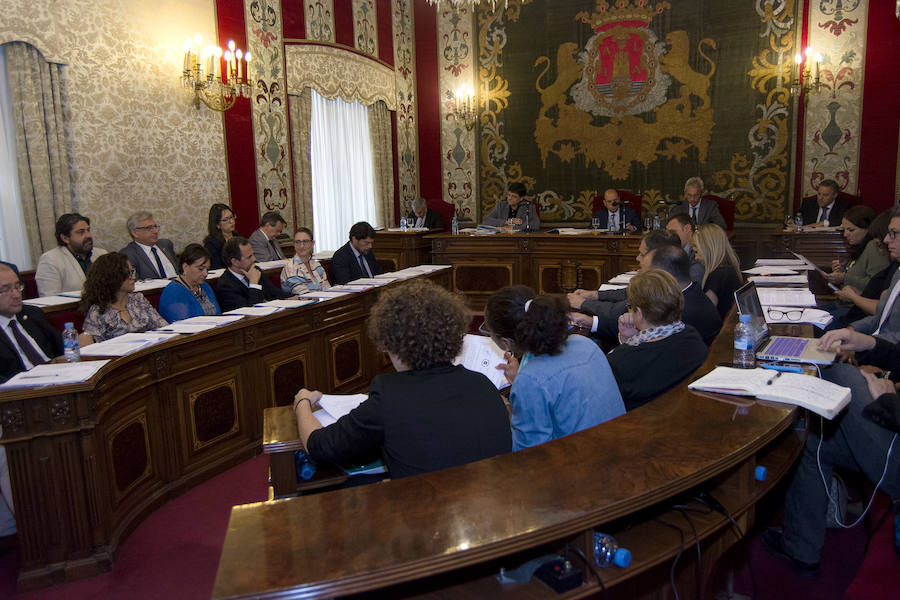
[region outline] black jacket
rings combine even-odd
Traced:
[[[49,359],[63,354],[61,333],[52,327],[41,309],[28,305],[24,305],[22,311],[15,316],[20,325],[37,343]],[[0,337],[0,382],[4,382],[14,375],[24,370],[24,366],[19,355],[9,338],[9,332],[4,332]]]
[[[263,274],[259,282],[262,288],[261,290],[250,288],[237,278],[230,270],[226,269],[224,273],[217,282],[215,293],[223,313],[236,308],[249,306],[270,300],[290,297],[291,294],[273,285],[267,276]]]
[[[369,275],[362,270],[354,253],[349,241],[345,245],[338,249],[333,255],[331,265],[331,281],[336,285],[341,285],[360,278],[368,277]],[[382,273],[375,257],[374,252],[371,250],[363,255],[368,264],[373,276]]]

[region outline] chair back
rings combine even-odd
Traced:
[[[730,231],[734,229],[735,210],[735,203],[728,199],[712,194],[706,194],[701,197],[708,200],[714,200],[718,205],[719,211],[725,221],[728,230]]]
[[[633,209],[638,217],[640,218],[642,213],[642,196],[643,195],[626,190],[616,190],[617,193],[621,201],[626,202],[625,206]],[[593,196],[592,209],[592,213],[605,209],[602,193],[597,195]]]

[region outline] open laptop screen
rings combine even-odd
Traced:
[[[747,314],[751,315],[751,323],[753,324],[754,340],[757,345],[763,339],[768,335],[768,330],[762,306],[760,302],[756,286],[754,282],[749,282],[736,290],[734,294],[736,304],[741,315]]]

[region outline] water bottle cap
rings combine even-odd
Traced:
[[[760,465],[755,467],[755,477],[757,481],[764,481],[767,476],[767,470],[765,466]]]
[[[67,329],[74,328],[74,323],[72,322],[67,322],[65,323],[64,324],[64,328]]]
[[[751,320],[751,315],[747,314],[742,314],[739,319],[741,323],[749,323]]]
[[[301,468],[301,476],[304,480],[308,480],[312,478],[315,473],[315,469],[310,463],[305,463]]]
[[[623,568],[629,566],[631,561],[631,555],[630,551],[624,548],[618,548],[615,552],[613,562],[618,566]]]

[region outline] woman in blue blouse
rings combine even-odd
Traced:
[[[605,356],[595,343],[580,335],[568,335],[568,304],[563,296],[538,296],[527,286],[517,285],[501,289],[489,298],[485,312],[485,323],[495,342],[506,351],[507,364],[499,365],[512,385],[510,395],[513,450],[529,447],[588,428],[624,414],[625,410],[622,397]]]
[[[178,257],[179,271],[178,277],[169,283],[163,291],[159,302],[159,312],[170,323],[196,316],[221,314],[221,310],[211,287],[205,282],[210,264],[210,256],[206,249],[199,244],[193,243],[188,245]]]

